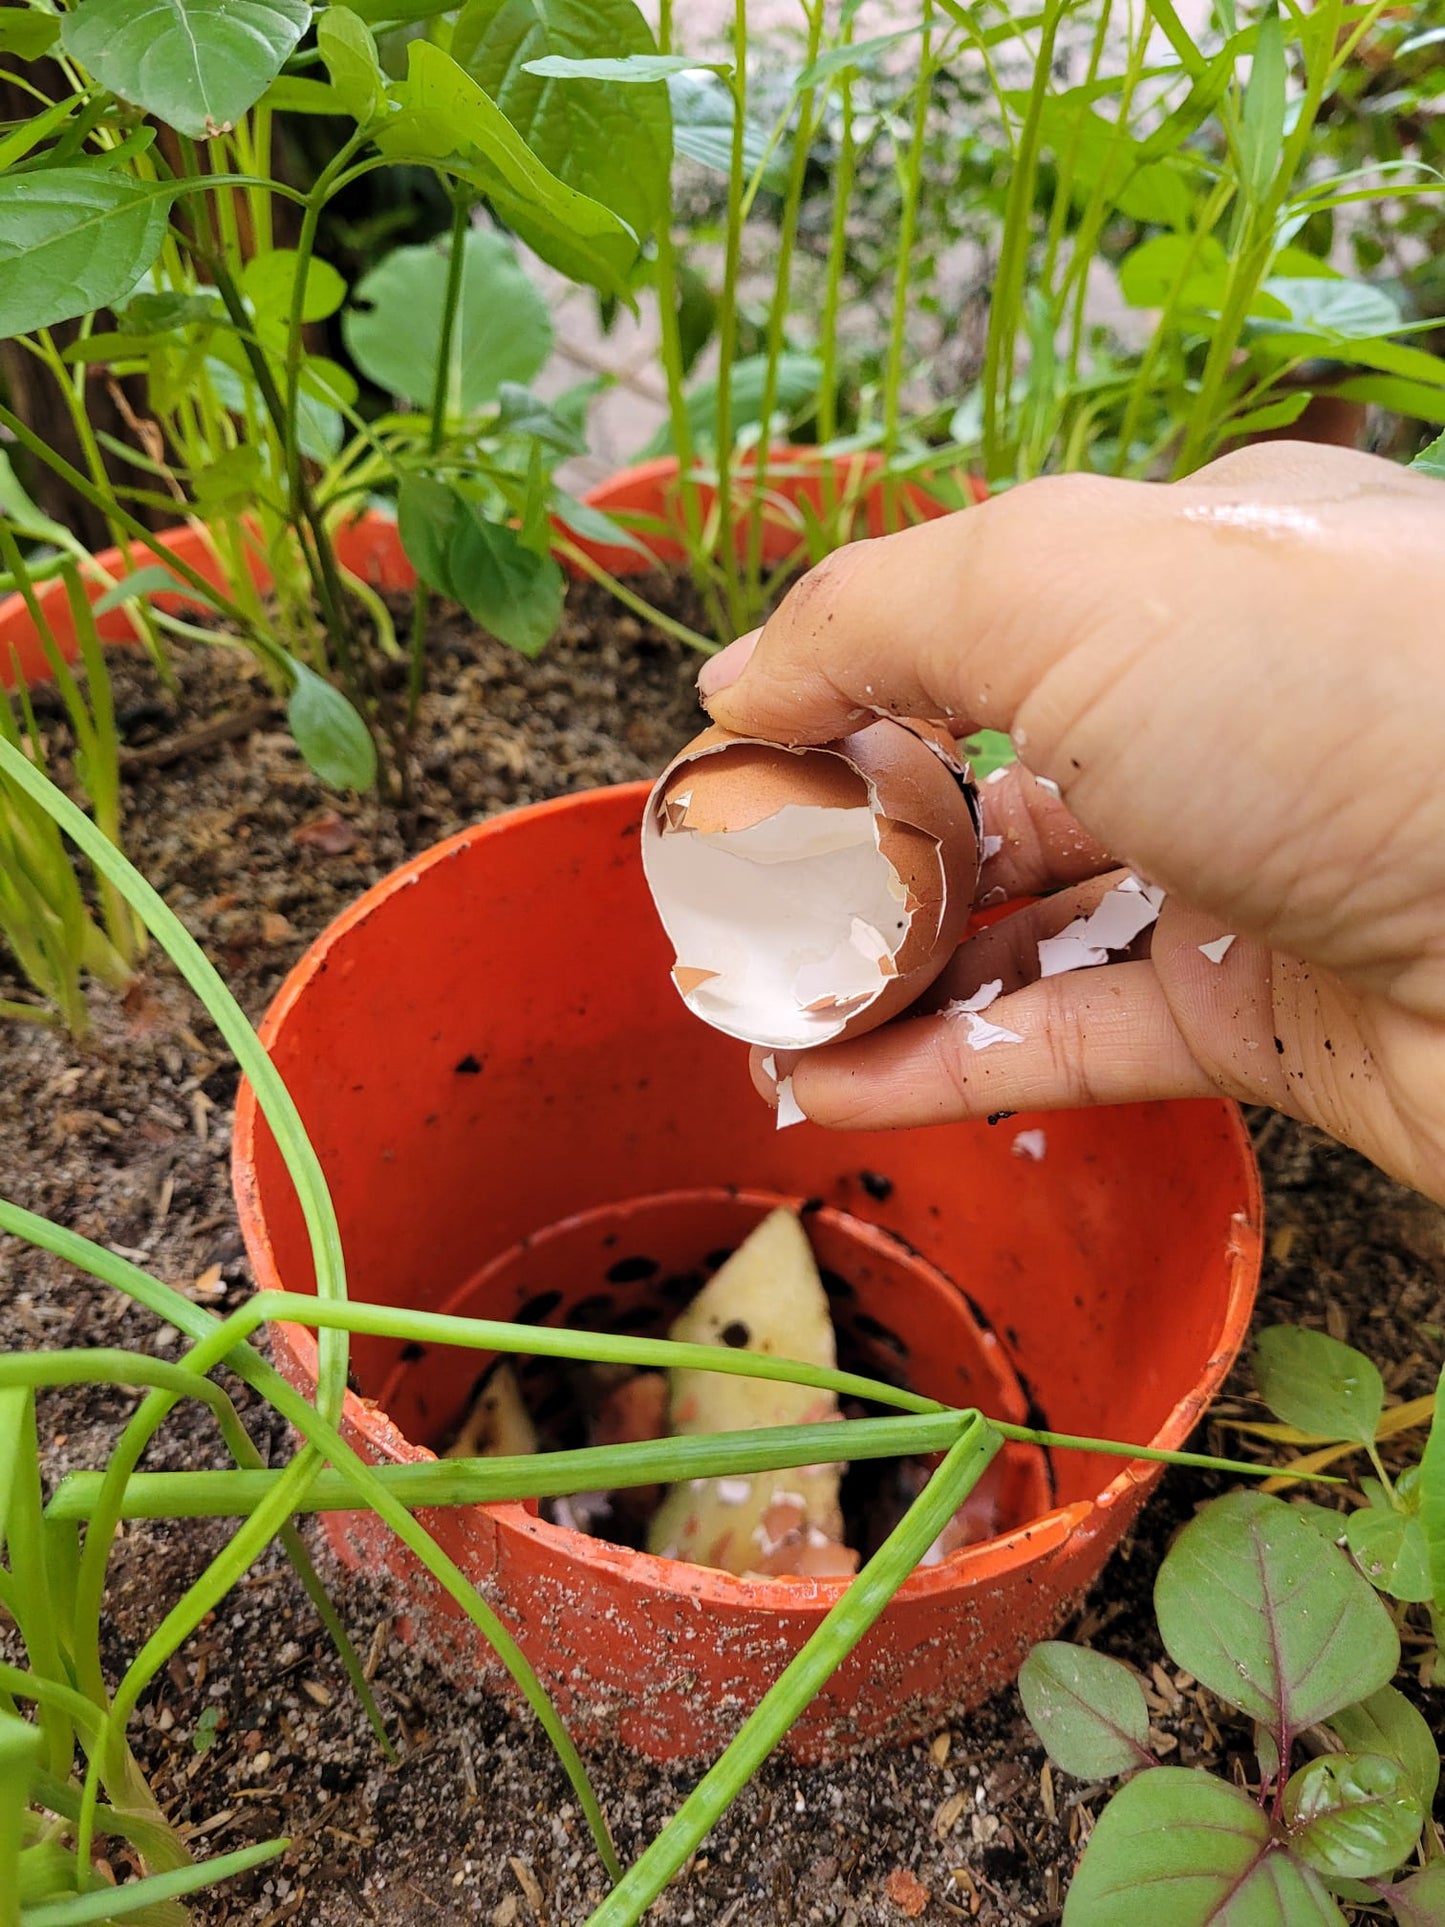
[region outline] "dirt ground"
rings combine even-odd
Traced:
[[[298,1584],[278,1556],[265,1557],[165,1673],[140,1710],[135,1743],[163,1805],[203,1853],[289,1833],[286,1859],[197,1903],[193,1917],[209,1926],[566,1927],[583,1921],[604,1885],[570,1789],[533,1724],[441,1677],[390,1632],[394,1602],[318,1555],[367,1663],[401,1758],[383,1761]],[[445,615],[434,632],[435,687],[423,717],[425,791],[412,821],[326,793],[304,768],[244,654],[213,648],[178,652],[182,694],[173,699],[139,663],[117,670],[117,698],[132,758],[127,795],[127,847],[213,957],[256,1019],[307,942],[350,900],[409,853],[483,815],[550,795],[653,773],[696,726],[691,659],[586,588],[575,591],[562,637],[533,665]],[[767,1767],[650,1918],[673,1927],[873,1927],[915,1918],[997,1924],[1057,1921],[1068,1873],[1106,1792],[1052,1775],[1010,1692],[925,1743],[827,1768]],[[218,1309],[241,1303],[249,1283],[227,1179],[236,1067],[185,990],[159,962],[122,1006],[97,995],[89,1041],[13,1026],[0,1033],[0,1179],[5,1195],[126,1253]],[[1311,1132],[1264,1114],[1253,1121],[1267,1185],[1269,1231],[1259,1321],[1295,1320],[1327,1329],[1370,1352],[1400,1399],[1429,1391],[1445,1354],[1445,1215]],[[1159,1739],[1171,1761],[1242,1773],[1252,1757],[1248,1728],[1164,1660],[1148,1608],[1153,1572],[1173,1530],[1220,1484],[1208,1475],[1172,1473],[1073,1630],[1142,1670]],[[0,1240],[0,1347],[169,1346],[149,1319],[47,1257]],[[119,1665],[223,1540],[223,1526],[133,1524],[119,1546],[110,1601],[110,1660]],[[639,1852],[696,1778],[608,1754],[588,1760],[625,1860]],[[49,1473],[101,1464],[133,1398],[107,1389],[46,1396],[40,1417]],[[152,1467],[220,1463],[208,1418],[181,1407],[151,1453]],[[291,1451],[285,1425],[236,1388],[261,1451],[278,1463]],[[253,712],[247,733],[208,748],[186,749],[198,722]],[[1248,1378],[1237,1375],[1235,1410],[1247,1407]],[[1440,1721],[1438,1688],[1421,1701]]]

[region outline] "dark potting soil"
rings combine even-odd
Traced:
[[[575,1927],[603,1895],[602,1878],[570,1789],[534,1724],[441,1676],[391,1631],[396,1602],[334,1566],[307,1529],[366,1661],[401,1760],[382,1760],[307,1602],[282,1559],[266,1555],[159,1677],[132,1731],[161,1804],[206,1856],[287,1832],[286,1859],[197,1902],[193,1918],[209,1927],[463,1927]],[[218,648],[177,651],[178,700],[140,663],[117,664],[117,697],[135,759],[127,788],[127,846],[215,959],[254,1018],[307,942],[367,885],[423,844],[513,804],[655,772],[696,726],[691,660],[590,589],[576,590],[561,638],[533,665],[444,614],[431,635],[436,684],[423,716],[425,786],[411,822],[327,793],[304,769],[244,654]],[[673,1927],[873,1927],[915,1918],[996,1924],[1057,1921],[1067,1876],[1107,1792],[1049,1772],[1010,1692],[923,1743],[825,1768],[770,1763],[649,1918]],[[87,1043],[13,1025],[0,1032],[0,1184],[8,1197],[129,1254],[215,1308],[234,1308],[249,1288],[226,1168],[237,1072],[223,1045],[169,968],[157,961],[122,1006],[97,994]],[[1261,1322],[1301,1320],[1359,1344],[1379,1362],[1392,1396],[1428,1392],[1445,1353],[1445,1215],[1310,1131],[1264,1115],[1254,1120],[1269,1196]],[[1248,1773],[1249,1729],[1164,1659],[1148,1608],[1154,1571],[1172,1533],[1221,1481],[1172,1472],[1072,1630],[1141,1669],[1161,1750],[1173,1762]],[[150,1319],[48,1257],[0,1240],[0,1349],[116,1345],[173,1351]],[[133,1523],[118,1546],[108,1604],[107,1659],[117,1670],[226,1537],[223,1525]],[[625,1860],[635,1857],[697,1778],[608,1752],[588,1760]],[[101,1464],[135,1399],[118,1389],[46,1394],[40,1420],[49,1474]],[[154,1468],[223,1464],[205,1412],[181,1406],[149,1455]],[[291,1450],[285,1425],[232,1385],[261,1451],[278,1464]],[[236,734],[186,746],[221,714]],[[1220,1450],[1241,1445],[1217,1420],[1206,1429]],[[1239,1372],[1235,1409],[1258,1411]],[[1440,1725],[1438,1691],[1421,1698]]]

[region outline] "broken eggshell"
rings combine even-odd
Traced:
[[[977,792],[950,736],[930,724],[885,718],[822,746],[790,748],[711,727],[694,739],[663,773],[647,801],[642,837],[643,870],[676,956],[673,978],[688,1008],[715,1028],[751,1044],[796,1051],[875,1029],[913,1003],[942,972],[963,934],[974,900],[981,860]]]

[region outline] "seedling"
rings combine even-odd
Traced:
[[[1413,1603],[1427,1604],[1438,1637],[1445,1562],[1439,1562],[1445,1398],[1439,1395],[1385,1412],[1380,1374],[1363,1354],[1318,1332],[1278,1325],[1259,1334],[1255,1365],[1261,1396],[1284,1423],[1239,1427],[1271,1441],[1324,1444],[1293,1462],[1280,1486],[1364,1451],[1379,1477],[1362,1481],[1361,1504],[1347,1513],[1243,1490],[1211,1502],[1182,1531],[1160,1567],[1154,1600],[1163,1645],[1177,1666],[1254,1723],[1257,1785],[1251,1789],[1157,1762],[1149,1746],[1148,1708],[1135,1673],[1109,1656],[1053,1641],[1034,1648],[1019,1677],[1025,1709],[1052,1760],[1084,1781],[1131,1775],[1097,1822],[1066,1900],[1065,1927],[1117,1927],[1167,1918],[1171,1927],[1208,1927],[1242,1909],[1261,1922],[1343,1922],[1337,1900],[1389,1908],[1400,1927],[1429,1927],[1445,1918],[1445,1847],[1430,1815],[1441,1768],[1437,1737],[1411,1701],[1390,1683],[1401,1661],[1398,1626]],[[1434,1418],[1424,1460],[1390,1479],[1380,1445]]]

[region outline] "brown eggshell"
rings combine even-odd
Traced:
[[[849,1015],[824,1041],[836,1041],[874,1029],[914,1003],[942,972],[963,934],[971,911],[980,867],[977,793],[950,737],[931,724],[882,718],[845,737],[816,747],[788,748],[710,726],[681,751],[656,784],[646,806],[646,831],[659,836],[687,830],[702,834],[748,829],[793,804],[845,809],[869,805],[874,811],[878,845],[907,891],[910,929],[888,968],[894,973],[877,993],[839,997],[832,1007]],[[673,976],[684,997],[715,974],[681,958]],[[752,1042],[773,1045],[775,1038],[754,1037]],[[810,1010],[828,1006],[822,998]]]

